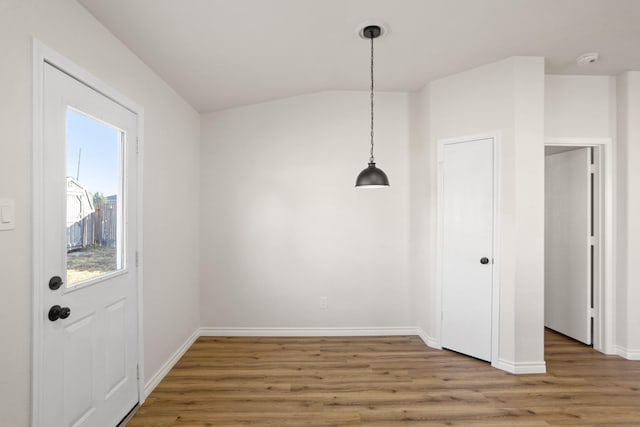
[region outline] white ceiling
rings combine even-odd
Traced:
[[[201,113],[311,92],[330,90],[367,90],[369,83],[369,44],[355,34],[363,22],[375,22],[389,26],[389,32],[375,43],[376,90],[409,91],[419,89],[428,81],[514,55],[546,56],[547,73],[568,74],[616,74],[629,70],[640,70],[640,0],[175,0],[78,0],[102,23]],[[600,52],[600,62],[579,68],[575,63],[577,55],[593,51]]]

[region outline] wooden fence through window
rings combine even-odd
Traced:
[[[106,202],[95,206],[94,219],[94,244],[105,246],[113,247],[116,245],[117,233],[117,201],[108,201]]]
[[[95,205],[93,212],[79,220],[67,226],[67,251],[83,248],[87,246],[94,245],[109,247],[115,247],[117,238],[117,201],[108,201]]]

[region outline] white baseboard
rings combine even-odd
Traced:
[[[146,383],[144,387],[145,399],[146,399],[173,367],[191,346],[196,341],[199,336],[199,330],[195,330],[187,339],[171,356],[151,378]]]
[[[442,349],[442,347],[439,340],[431,337],[425,333],[423,329],[418,327],[417,329],[416,327],[417,333],[417,334],[421,339],[428,347],[440,350]]]
[[[209,327],[201,327],[199,331],[200,336],[254,336],[258,337],[275,336],[283,337],[300,336],[365,336],[406,335],[419,335],[419,328],[411,327],[386,327],[382,328],[368,327],[342,328],[343,327],[329,328],[245,328],[231,327],[227,328]]]
[[[640,350],[636,349],[628,349],[624,347],[620,346],[616,346],[616,349],[615,354],[616,354],[628,360],[640,360]]]
[[[496,362],[492,362],[492,366],[494,367],[513,374],[542,374],[546,373],[546,364],[544,361],[538,362],[516,362],[500,359]]]

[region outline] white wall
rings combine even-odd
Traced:
[[[612,137],[615,130],[615,77],[607,76],[560,75],[545,75],[545,137],[560,138],[601,138]]]
[[[429,129],[430,117],[429,113],[430,95],[428,85],[421,90],[410,95],[410,125],[411,133],[409,150],[410,182],[410,194],[409,269],[411,316],[411,324],[417,326],[423,335],[422,339],[431,346],[439,347],[438,339],[433,335],[440,313],[433,308],[436,298],[435,287],[430,285],[435,279],[435,255],[433,241],[436,235],[436,222],[435,211],[431,208],[436,205],[436,182],[435,153],[431,149]]]
[[[435,168],[435,148],[438,140],[498,131],[501,135],[500,153],[501,201],[499,206],[501,234],[497,263],[500,277],[500,311],[499,364],[502,368],[513,371],[527,371],[544,369],[543,340],[543,290],[544,182],[543,143],[544,119],[544,60],[537,57],[514,57],[429,83],[430,100],[429,113],[431,168]],[[430,337],[439,337],[437,323],[432,321],[426,332]],[[437,208],[433,202],[427,215],[433,218]],[[430,286],[434,288],[435,282],[431,281]],[[430,245],[435,243],[432,236]]]
[[[640,191],[640,166],[640,97],[640,72],[626,72],[618,77],[617,102],[618,125],[617,130],[617,201],[616,284],[616,341],[618,353],[629,358],[640,360],[640,311],[637,306],[640,299]]]
[[[408,95],[396,93],[376,94],[375,151],[377,165],[389,175],[391,188],[371,190],[353,188],[357,174],[367,166],[369,154],[369,127],[368,94],[364,92],[324,92],[208,114],[202,120],[201,184],[203,189],[201,235],[201,317],[203,327],[228,328],[252,328],[405,327],[409,325],[408,258]],[[320,296],[328,297],[328,310],[319,310]]]
[[[198,238],[199,198],[198,185],[199,115],[178,96],[74,0],[5,0],[0,3],[0,51],[4,60],[0,72],[0,130],[0,196],[16,199],[16,230],[0,232],[0,269],[3,281],[0,344],[0,426],[28,426],[30,413],[31,305],[31,229],[32,37],[36,37],[49,47],[64,55],[140,105],[145,109],[144,224],[145,269],[144,308],[146,377],[150,377],[198,326]]]

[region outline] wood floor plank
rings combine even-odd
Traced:
[[[616,356],[606,356],[551,331],[545,331],[547,375],[512,375],[493,368],[489,364],[451,352],[430,349],[416,336],[388,337],[200,337],[149,397],[129,423],[128,427],[151,426],[173,427],[198,426],[495,426],[640,426],[640,362],[624,360]]]

